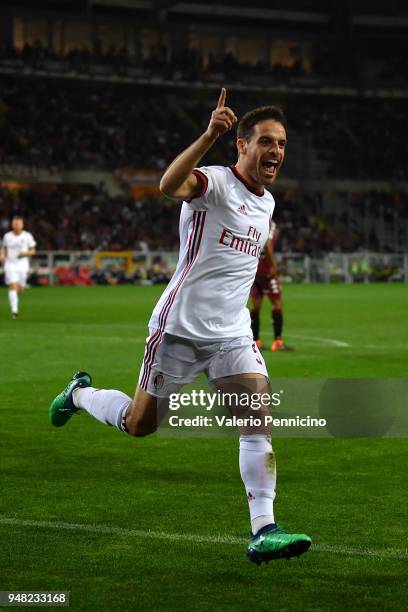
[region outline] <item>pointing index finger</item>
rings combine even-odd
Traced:
[[[223,87],[220,94],[217,105],[217,109],[221,108],[225,106],[226,94],[226,89]]]

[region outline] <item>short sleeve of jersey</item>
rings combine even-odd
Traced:
[[[32,234],[28,232],[27,231],[27,236],[28,248],[30,249],[36,246],[37,243],[36,242]]]
[[[204,167],[196,168],[193,172],[197,177],[200,190],[196,196],[190,200],[188,202],[189,207],[196,211],[204,210],[208,210],[218,205],[222,200],[225,194],[226,178],[226,168],[219,166],[210,166],[208,167]]]

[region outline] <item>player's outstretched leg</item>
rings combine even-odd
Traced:
[[[50,408],[50,420],[53,425],[59,427],[65,424],[71,417],[81,409],[86,411],[99,421],[109,426],[113,426],[133,436],[142,437],[154,432],[159,421],[157,407],[157,398],[149,394],[138,385],[134,400],[122,391],[109,389],[100,389],[89,386],[93,383],[90,375],[84,372],[78,372],[73,377],[66,388],[52,401]]]
[[[65,389],[55,397],[50,406],[49,413],[51,424],[57,427],[63,426],[78,410],[73,401],[73,393],[75,389],[89,387],[92,383],[91,376],[87,373],[79,370],[72,378]]]

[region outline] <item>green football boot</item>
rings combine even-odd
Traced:
[[[91,386],[92,382],[91,376],[87,373],[79,370],[72,378],[65,389],[55,397],[50,406],[49,411],[49,415],[51,424],[57,427],[63,426],[79,409],[74,406],[72,395],[73,391],[77,388],[82,388]]]
[[[282,558],[290,559],[288,558],[299,556],[308,550],[312,542],[310,537],[304,534],[292,534],[286,533],[282,527],[273,525],[266,525],[254,536],[252,535],[247,551],[247,556],[249,560],[259,565],[263,562],[268,562],[273,559]]]

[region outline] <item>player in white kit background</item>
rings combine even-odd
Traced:
[[[11,224],[11,230],[4,235],[0,252],[0,260],[4,265],[5,284],[8,286],[8,295],[9,303],[13,319],[17,319],[19,315],[19,295],[22,294],[26,286],[29,273],[29,258],[35,255],[36,251],[36,243],[31,233],[24,230],[24,222],[22,217],[17,215],[13,217]]]
[[[53,426],[62,426],[81,408],[100,421],[139,438],[155,431],[168,405],[168,397],[196,378],[202,371],[217,389],[231,389],[231,385],[262,393],[269,391],[267,370],[262,356],[254,343],[247,303],[261,253],[269,234],[275,202],[265,185],[273,185],[284,159],[286,143],[286,121],[280,108],[272,106],[259,108],[249,112],[240,120],[237,130],[238,161],[235,166],[197,167],[202,158],[221,135],[231,130],[237,122],[235,114],[225,103],[227,91],[223,88],[206,131],[173,161],[162,177],[159,189],[169,197],[183,201],[180,217],[180,253],[176,271],[154,310],[150,322],[144,358],[134,400],[121,391],[93,388],[90,374],[79,371],[50,405],[50,419]],[[276,558],[298,556],[309,548],[312,540],[304,534],[288,534],[275,523],[273,508],[276,480],[275,461],[268,427],[241,429],[239,463],[249,505],[252,535],[247,551],[248,558],[257,563]],[[230,408],[239,412],[239,405]],[[263,408],[259,416],[266,416]]]

